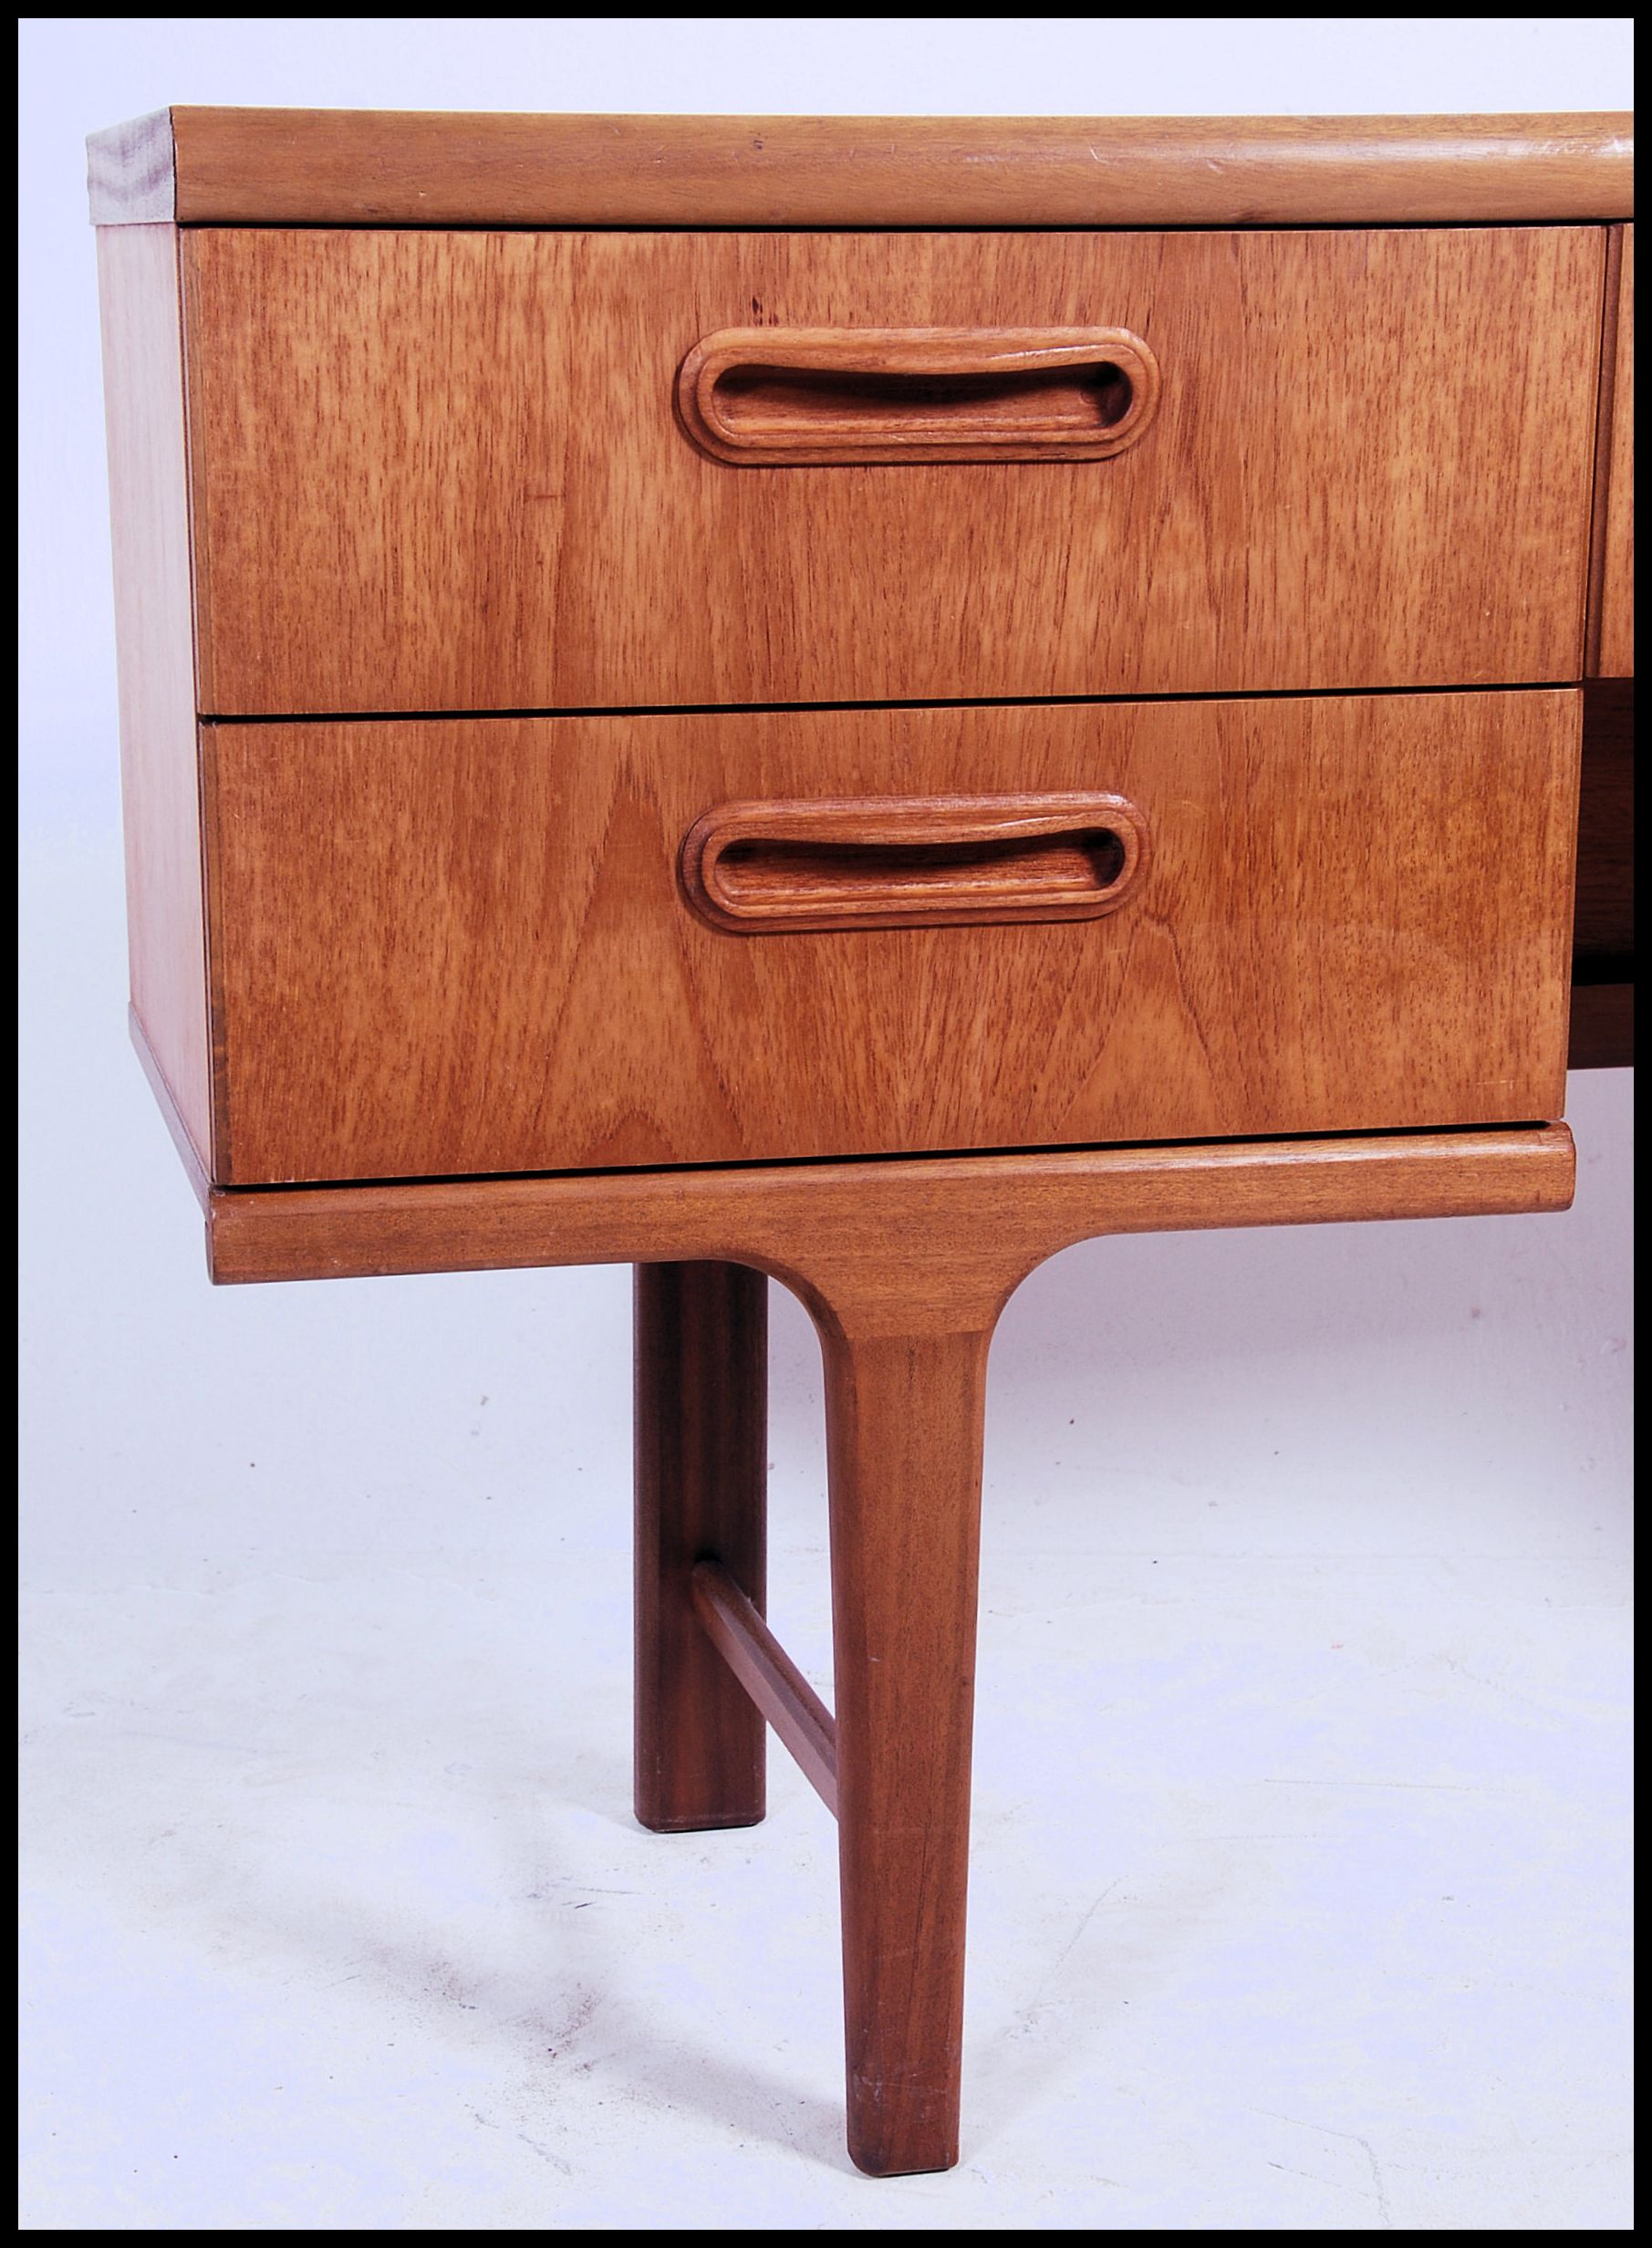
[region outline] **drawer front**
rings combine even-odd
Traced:
[[[1148,704],[211,725],[203,730],[218,1178],[239,1184],[1499,1123],[1558,1116],[1563,1098],[1580,695],[1548,691]]]
[[[604,234],[192,229],[182,237],[202,709],[213,714],[473,711],[1540,682],[1580,676],[1603,265],[1600,229],[1548,227],[1215,234]],[[1121,330],[1115,374],[1073,338]]]

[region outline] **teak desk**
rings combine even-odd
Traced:
[[[1563,1209],[1572,1194],[1566,1055],[1626,1059],[1631,209],[1628,121],[1616,117],[1088,121],[469,116],[178,109],[94,138],[118,601],[135,1040],[205,1206],[212,1277],[227,1282],[627,1260],[637,1268],[637,1811],[662,1831],[761,1819],[766,1720],[839,1818],[850,2151],[873,2173],[942,2169],[956,2160],[981,1445],[989,1338],[1016,1284],[1061,1246],[1110,1232]],[[765,1275],[795,1290],[818,1327],[826,1369],[836,1712],[829,1715],[764,1624]]]

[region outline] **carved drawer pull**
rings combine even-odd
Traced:
[[[676,399],[682,428],[701,452],[726,463],[756,466],[1105,459],[1138,441],[1151,422],[1161,390],[1158,365],[1146,342],[1124,328],[749,328],[719,331],[696,344],[680,369]]]
[[[1141,813],[1122,796],[1065,793],[724,804],[706,813],[689,829],[681,854],[681,880],[690,904],[701,919],[721,931],[754,935],[810,931],[1094,919],[1116,910],[1133,889],[1147,864],[1148,837]]]

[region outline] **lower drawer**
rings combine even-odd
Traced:
[[[1563,1107],[1580,696],[1546,690],[1360,697],[514,719],[222,723],[203,728],[215,1177],[229,1185],[1354,1130],[1552,1119]]]

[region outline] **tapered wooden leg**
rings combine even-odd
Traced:
[[[704,1632],[691,1602],[691,1574],[697,1560],[714,1557],[761,1612],[765,1596],[767,1280],[759,1273],[725,1262],[642,1264],[635,1269],[635,1806],[639,1822],[658,1831],[681,1831],[754,1824],[764,1813],[764,1722]]]
[[[965,1912],[982,1428],[988,1332],[847,1333],[823,1327],[826,1375],[849,2152],[860,2169],[879,2175],[947,2169],[958,2160]]]

